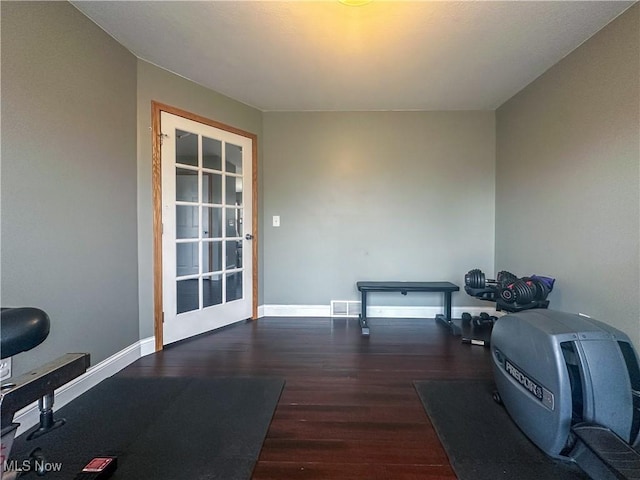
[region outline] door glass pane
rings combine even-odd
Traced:
[[[208,241],[203,243],[203,273],[222,271],[222,241]]]
[[[176,129],[176,163],[194,166],[198,166],[198,135],[192,133]]]
[[[234,241],[226,241],[226,268],[229,269],[242,268],[242,241],[232,240]]]
[[[198,202],[198,175],[197,171],[180,168],[176,168],[176,201]]]
[[[237,226],[238,236],[242,237],[243,233],[243,210],[242,208],[238,208],[237,210],[236,208],[237,222]]]
[[[242,174],[242,147],[228,143],[226,145],[226,171],[229,173]]]
[[[242,272],[235,272],[226,274],[226,301],[228,302],[242,298]]]
[[[211,207],[203,206],[203,238],[222,238],[222,208],[218,207]]]
[[[199,309],[198,279],[190,279],[186,280],[177,280],[177,314]]]
[[[222,175],[217,173],[212,173],[203,171],[202,178],[202,202],[207,203],[222,204]]]
[[[237,219],[237,214],[238,210],[234,208],[226,208],[226,237],[238,237],[239,233],[237,227],[238,222]]]
[[[214,275],[203,277],[202,287],[203,301],[203,307],[206,307],[223,303],[222,302],[222,274]]]
[[[181,239],[198,238],[198,206],[176,205],[176,238]]]
[[[177,276],[182,276],[198,274],[199,273],[198,242],[189,242],[185,243],[176,243],[176,271]]]
[[[222,143],[221,141],[205,137],[202,137],[203,159],[203,167],[209,169],[222,170],[222,165],[221,161],[222,153]]]
[[[229,205],[242,205],[242,177],[225,176],[225,185],[226,189],[225,194],[226,203]]]

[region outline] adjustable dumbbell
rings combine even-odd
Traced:
[[[545,300],[549,292],[549,288],[541,281],[537,279],[526,277],[524,277],[511,283],[500,291],[500,298],[507,303],[516,303],[521,305],[525,305],[535,301],[540,301]]]
[[[518,277],[512,273],[508,271],[499,271],[497,277],[497,283],[501,286],[505,286],[516,281]]]
[[[484,273],[479,269],[471,269],[465,276],[465,285],[471,288],[478,289],[489,287],[505,286],[517,280],[517,277],[508,271],[500,271],[498,274],[497,279],[487,279]]]
[[[474,317],[472,320],[472,325],[479,328],[493,326],[498,317],[492,316],[485,312],[481,312],[478,317]]]

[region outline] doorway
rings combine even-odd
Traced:
[[[172,107],[153,102],[153,109],[154,273],[154,296],[156,351],[165,345],[248,318],[257,318],[257,171],[257,136]]]

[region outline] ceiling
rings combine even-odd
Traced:
[[[459,110],[494,110],[573,50],[634,3],[618,1],[374,1],[364,6],[346,6],[336,1],[72,1],[73,5],[139,58],[263,111]]]

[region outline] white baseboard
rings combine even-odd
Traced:
[[[367,316],[371,318],[433,318],[438,314],[443,314],[443,308],[439,306],[367,306]],[[287,317],[331,317],[331,310],[329,305],[263,305],[258,307],[258,314],[260,318],[272,316]],[[491,315],[496,315],[495,307],[488,308],[475,306],[452,307],[452,316],[455,318],[460,318],[463,312],[467,312],[473,316],[477,316],[482,312],[486,312]]]
[[[296,317],[326,317],[330,316],[330,305],[263,305],[263,316],[273,316]]]
[[[145,339],[144,339],[139,342],[140,346],[140,357],[143,357],[153,353],[155,353],[155,337],[149,337]]]
[[[54,400],[54,410],[58,409],[87,391],[105,379],[115,374],[136,360],[155,351],[155,337],[148,337],[133,344],[90,368],[83,374],[55,391]],[[14,415],[14,422],[21,424],[15,435],[20,435],[35,425],[39,423],[39,414],[38,403],[37,401],[20,410]]]

